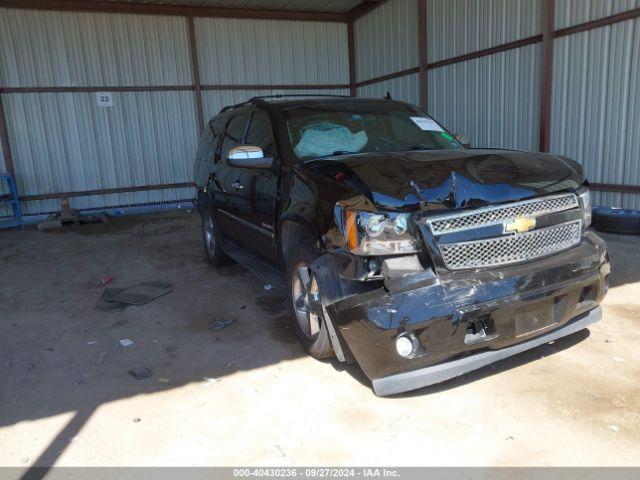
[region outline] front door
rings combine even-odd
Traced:
[[[238,179],[243,174],[242,169],[229,165],[228,160],[229,151],[243,143],[251,113],[247,111],[242,111],[234,114],[223,128],[224,133],[216,160],[215,177],[210,189],[211,192],[215,191],[214,198],[214,203],[217,209],[217,219],[225,235],[236,241],[242,239],[243,230],[237,218],[238,205],[244,200],[239,197],[240,193]]]
[[[278,177],[278,162],[271,121],[268,114],[260,109],[255,109],[252,114],[243,143],[246,145],[257,146],[263,150],[265,156],[274,158],[273,168],[268,169],[236,168],[233,182],[231,186],[235,193],[234,214],[239,218],[237,227],[241,232],[239,237],[243,244],[256,254],[269,259],[275,258],[274,223],[274,216]]]

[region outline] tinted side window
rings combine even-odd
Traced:
[[[245,113],[246,114],[239,114],[232,117],[227,126],[222,142],[220,154],[220,159],[222,162],[226,162],[230,150],[235,147],[242,144],[243,138],[249,117],[249,114]]]
[[[261,110],[256,110],[253,114],[245,143],[248,145],[258,146],[262,148],[266,157],[271,157],[275,155],[271,121],[268,114]]]

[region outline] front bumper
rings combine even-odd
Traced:
[[[405,281],[399,291],[380,289],[349,296],[326,307],[339,335],[372,383],[376,394],[388,395],[440,382],[577,331],[598,320],[601,315],[598,305],[606,293],[610,268],[604,242],[592,232],[587,232],[581,244],[560,254],[526,264],[471,272],[455,272],[433,276],[416,275],[415,282]],[[409,359],[400,357],[395,350],[395,339],[402,333],[410,333],[418,338],[421,347],[419,355]],[[487,325],[486,335],[470,340],[469,329],[477,324]],[[528,322],[523,330],[520,322],[523,317]],[[537,325],[538,317],[547,319]]]
[[[404,392],[436,384],[464,374],[490,364],[544,344],[575,333],[602,319],[602,312],[599,306],[592,310],[574,319],[562,327],[519,344],[501,349],[486,351],[440,364],[416,370],[375,379],[371,382],[376,395],[385,396]]]

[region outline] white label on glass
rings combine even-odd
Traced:
[[[445,131],[432,119],[427,117],[410,117],[413,122],[422,130],[427,131],[432,131],[441,132]]]

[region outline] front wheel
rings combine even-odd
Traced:
[[[311,266],[316,257],[311,247],[302,244],[293,253],[287,264],[290,313],[292,324],[295,332],[304,349],[312,356],[319,359],[335,356],[330,340],[324,316],[318,284]]]

